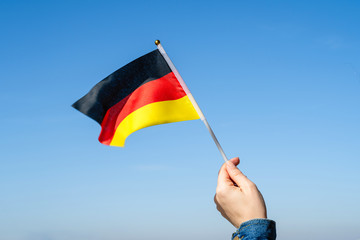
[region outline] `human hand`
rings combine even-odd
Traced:
[[[218,178],[218,182],[214,199],[218,210],[224,218],[225,218],[233,225],[238,229],[242,223],[249,220],[257,218],[267,218],[265,202],[260,192],[255,184],[251,181],[235,166],[239,164],[239,158],[234,158],[223,164],[219,172]]]

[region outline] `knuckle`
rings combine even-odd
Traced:
[[[248,184],[247,184],[249,189],[254,191],[258,191],[256,184],[250,181],[249,180]]]
[[[216,191],[216,196],[217,198],[221,197],[225,195],[225,192],[223,188],[217,188]]]
[[[249,181],[248,184],[248,186],[252,188],[256,188],[256,184],[251,181]]]
[[[214,196],[214,200],[215,204],[218,204],[217,197],[216,193]]]
[[[219,205],[216,205],[216,208],[220,213],[222,209],[221,208]]]

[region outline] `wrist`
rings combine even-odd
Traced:
[[[234,234],[233,232],[232,239],[234,240],[241,239],[245,240],[256,239],[262,239],[275,240],[276,238],[276,225],[275,221],[269,219],[261,218],[255,218],[257,219],[252,219],[242,223],[238,229]]]

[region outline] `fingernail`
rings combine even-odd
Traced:
[[[236,168],[234,164],[230,161],[227,161],[226,164],[230,169],[235,169]]]

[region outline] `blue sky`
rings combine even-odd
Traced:
[[[0,1],[0,81],[1,132],[0,171],[0,240],[59,240],[168,239],[169,234],[174,239],[229,239],[233,228],[217,211],[213,202],[218,170],[223,161],[201,120],[156,126],[138,131],[128,138],[125,148],[108,147],[97,142],[100,130],[99,124],[69,107],[94,85],[116,69],[155,48],[154,39],[160,40],[199,104],[229,157],[240,156],[242,171],[259,186],[267,203],[269,217],[277,222],[278,239],[339,239],[360,240],[360,188],[360,30],[360,2],[353,1],[158,1]]]

